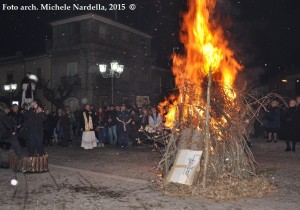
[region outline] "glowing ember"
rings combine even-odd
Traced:
[[[225,39],[221,27],[217,25],[217,21],[214,19],[213,15],[216,3],[216,0],[188,0],[188,12],[183,15],[183,20],[181,28],[180,39],[185,48],[185,54],[181,55],[173,54],[173,66],[172,70],[175,78],[176,87],[180,90],[177,98],[170,103],[170,99],[161,103],[160,106],[163,107],[169,104],[169,109],[166,119],[165,125],[168,127],[173,127],[174,122],[179,114],[178,110],[178,106],[180,103],[182,108],[181,112],[182,118],[188,117],[193,118],[194,113],[203,114],[203,110],[198,110],[187,105],[192,105],[205,107],[205,102],[204,97],[198,97],[196,98],[191,95],[185,93],[184,85],[185,87],[187,81],[191,84],[197,86],[193,93],[197,95],[203,94],[203,89],[202,84],[206,79],[210,69],[211,69],[213,75],[213,79],[224,91],[228,98],[234,99],[236,95],[232,88],[238,71],[242,69],[242,66],[237,62],[233,56],[233,52],[228,47],[228,43]],[[195,124],[198,126],[199,122]]]

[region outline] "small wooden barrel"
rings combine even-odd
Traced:
[[[9,162],[10,168],[11,168],[15,171],[24,171],[33,173],[38,172],[36,173],[47,172],[48,170],[48,154],[41,156],[30,157],[26,157],[21,160],[19,160],[15,153],[10,153],[9,158]]]

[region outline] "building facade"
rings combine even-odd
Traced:
[[[40,67],[37,59],[31,64],[26,64],[26,70],[24,70],[24,59],[11,59],[10,67],[3,63],[4,67],[0,71],[3,72],[12,72],[17,75],[14,79],[17,83],[28,71],[43,77],[43,81],[51,81],[48,86],[55,90],[60,89],[66,86],[71,87],[71,91],[66,101],[74,106],[80,106],[85,103],[91,103],[97,106],[103,106],[112,103],[112,79],[102,77],[98,65],[104,63],[108,65],[113,60],[117,60],[120,64],[124,65],[124,71],[119,78],[113,78],[113,101],[115,104],[126,103],[134,103],[137,96],[148,96],[153,103],[157,103],[166,90],[171,89],[173,84],[170,71],[153,65],[153,58],[151,55],[151,36],[135,29],[103,17],[92,14],[78,16],[61,20],[50,23],[52,27],[52,45],[45,56],[48,60],[44,60],[46,66]],[[9,82],[4,80],[10,79],[8,78],[3,78],[3,82]]]
[[[298,96],[300,96],[300,74],[298,73],[293,73],[295,74],[290,74],[280,75],[274,78],[270,81],[269,87],[270,91],[274,92],[274,91],[279,93],[281,95],[289,99],[294,98]]]
[[[113,90],[114,103],[123,103],[134,102],[137,95],[142,95],[156,98],[162,92],[160,88],[164,82],[168,79],[169,72],[163,69],[154,67],[151,55],[151,36],[132,28],[103,17],[91,14],[88,14],[51,23],[53,30],[52,62],[53,66],[53,75],[61,79],[55,79],[53,85],[57,87],[66,81],[73,81],[75,78],[79,80],[74,86],[72,96],[78,99],[79,103],[90,102],[94,104],[103,105],[111,103],[112,99],[111,87],[112,79],[103,78],[97,64],[104,63],[108,65],[112,60],[116,60],[124,66],[124,70],[120,77],[113,80],[114,87]]]

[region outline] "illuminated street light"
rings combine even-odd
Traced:
[[[107,69],[107,65],[105,64],[98,64],[99,68],[99,70],[101,74],[104,78],[111,78],[111,99],[112,105],[114,102],[113,98],[114,94],[114,86],[113,79],[115,78],[119,78],[122,73],[123,73],[124,69],[124,65],[120,65],[117,60],[114,60],[110,62],[110,69]]]
[[[15,91],[17,88],[17,84],[15,83],[10,83],[12,84],[8,84],[4,85],[4,90],[7,91]]]
[[[12,101],[12,96],[13,92],[15,92],[17,88],[17,84],[15,83],[10,83],[12,84],[8,84],[4,85],[4,90],[8,92],[9,92],[10,97],[10,101]]]

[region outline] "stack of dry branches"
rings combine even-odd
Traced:
[[[258,178],[263,184],[255,186],[271,186],[266,180],[257,176],[256,169],[256,163],[249,147],[250,143],[249,134],[253,127],[256,120],[260,121],[259,115],[262,110],[267,111],[267,106],[272,99],[276,98],[283,99],[278,95],[273,93],[263,96],[253,91],[248,90],[245,88],[241,90],[223,89],[217,83],[213,83],[211,87],[210,98],[211,98],[210,115],[210,140],[209,144],[210,150],[210,158],[207,173],[208,187],[204,189],[199,183],[203,174],[201,170],[193,187],[188,189],[192,192],[200,193],[211,198],[211,193],[215,191],[215,197],[225,198],[224,194],[230,194],[232,198],[236,195],[225,192],[222,194],[219,189],[223,187],[220,182],[224,181],[223,184],[228,186],[228,180],[235,182],[248,183],[250,190],[252,182],[243,182],[246,180],[254,180],[253,183],[257,183]],[[177,104],[177,111],[174,125],[171,136],[162,159],[158,166],[164,178],[168,174],[174,162],[179,149],[204,150],[205,128],[205,114],[203,114],[206,109],[205,104],[206,95],[201,90],[205,89],[205,82],[202,87],[185,82],[180,92],[183,93],[181,103]],[[166,190],[170,192],[175,189],[163,183]],[[236,194],[244,195],[240,192],[238,184],[235,184],[236,188]],[[201,159],[201,169],[203,165],[203,161]],[[175,190],[178,192],[178,185]]]

